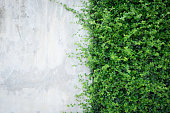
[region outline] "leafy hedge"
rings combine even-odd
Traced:
[[[79,23],[84,26],[84,29],[88,31],[89,37],[89,44],[87,48],[81,48],[84,53],[84,57],[88,58],[87,64],[91,70],[90,74],[85,76],[90,80],[84,80],[83,85],[83,92],[78,97],[86,96],[85,102],[80,102],[80,106],[84,108],[84,112],[97,113],[122,113],[126,112],[131,113],[145,113],[147,112],[156,113],[160,112],[165,113],[169,111],[169,74],[168,76],[169,64],[169,28],[170,23],[169,16],[169,11],[170,9],[168,0],[90,0],[85,4],[85,8],[81,9],[82,13],[77,13],[73,9],[72,12],[76,13],[79,18]],[[92,83],[88,83],[91,81],[92,79]]]

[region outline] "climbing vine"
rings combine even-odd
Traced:
[[[80,79],[83,85],[83,92],[76,96],[82,100],[78,105],[83,108],[84,112],[97,113],[122,113],[126,112],[131,113],[148,113],[146,112],[156,113],[160,112],[165,113],[169,111],[169,82],[169,44],[169,24],[170,26],[169,13],[170,8],[169,5],[168,0],[89,0],[88,2],[84,2],[84,7],[79,12],[62,4],[66,9],[74,13],[79,19],[78,23],[82,25],[84,29],[88,31],[88,36],[85,41],[89,41],[87,48],[80,44],[76,44],[81,48],[81,58],[85,58],[88,60],[84,62],[90,69],[90,74],[85,74],[86,79]]]

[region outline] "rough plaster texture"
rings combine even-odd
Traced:
[[[81,112],[81,109],[77,108],[67,108],[66,105],[74,102],[74,95],[80,91],[75,89],[74,86],[76,83],[79,86],[77,74],[88,72],[88,69],[83,66],[76,67],[72,67],[72,64],[76,64],[76,60],[67,57],[66,53],[68,53],[75,50],[74,42],[78,39],[73,38],[72,36],[81,26],[74,24],[69,23],[76,21],[76,19],[73,14],[67,11],[61,6],[55,3],[48,0],[0,0],[0,113],[58,113],[71,110],[75,112],[77,111]],[[64,3],[70,6],[75,5],[81,5],[80,0],[59,0]]]

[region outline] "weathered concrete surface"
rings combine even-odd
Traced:
[[[81,26],[74,24],[69,23],[76,20],[74,15],[55,3],[48,0],[0,0],[0,113],[59,113],[63,111],[70,111],[70,108],[67,108],[66,105],[74,102],[74,95],[80,91],[75,89],[73,85],[78,84],[78,73],[88,72],[88,69],[84,67],[71,67],[76,62],[66,56],[66,52],[73,51],[75,48],[74,43],[76,40],[72,36]],[[81,5],[80,0],[59,0],[71,6],[74,5]],[[78,108],[74,108],[73,111],[82,111]]]

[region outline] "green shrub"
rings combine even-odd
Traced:
[[[81,102],[79,105],[84,108],[84,112],[97,113],[122,113],[126,112],[131,113],[148,113],[146,112],[156,113],[160,112],[165,113],[169,111],[169,77],[168,73],[169,67],[169,21],[169,9],[170,11],[168,0],[90,0],[85,4],[85,8],[82,9],[83,13],[76,13],[80,20],[79,23],[88,31],[89,37],[89,44],[87,48],[82,47],[82,51],[84,51],[84,57],[88,58],[87,64],[91,70],[90,74],[85,76],[90,80],[84,80],[83,85],[83,92],[78,97],[86,96],[87,98],[85,102]],[[88,83],[91,81],[92,79],[92,83]]]

